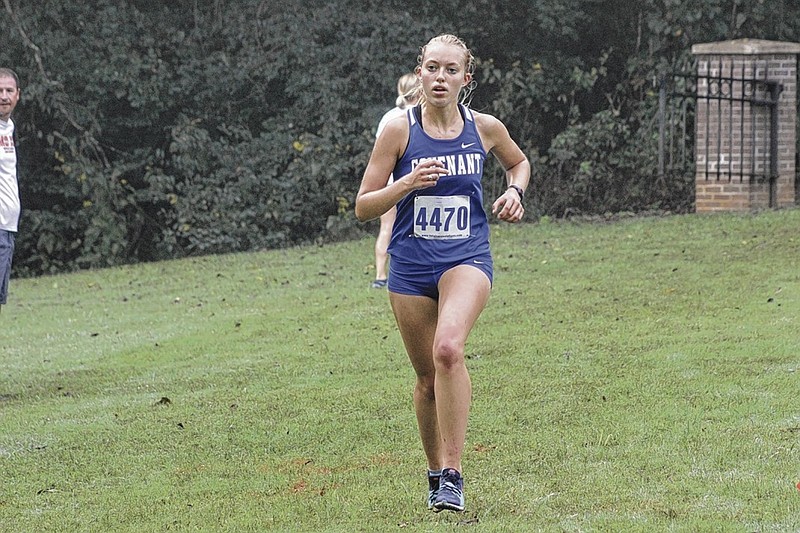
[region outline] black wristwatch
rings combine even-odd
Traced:
[[[514,189],[518,194],[520,199],[520,203],[524,201],[524,192],[522,188],[516,185],[512,185],[514,184],[508,186],[509,189]]]

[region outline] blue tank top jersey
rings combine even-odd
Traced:
[[[431,159],[442,161],[449,174],[441,176],[435,186],[411,192],[398,202],[396,218],[388,251],[394,261],[417,264],[450,263],[489,253],[489,230],[487,216],[483,206],[483,192],[481,182],[484,164],[487,154],[481,142],[471,111],[463,105],[458,106],[464,121],[464,127],[460,135],[453,139],[436,139],[429,136],[423,129],[413,107],[407,110],[409,125],[409,141],[405,152],[394,168],[393,175],[399,177],[407,175],[418,163]]]

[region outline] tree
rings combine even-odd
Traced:
[[[0,52],[0,63],[17,69],[23,80],[22,104],[17,109],[23,213],[15,268],[24,275],[211,253],[251,250],[325,240],[331,219],[353,224],[352,202],[372,146],[374,129],[381,114],[392,105],[396,78],[415,67],[419,46],[438,33],[452,32],[467,40],[478,62],[473,108],[499,116],[534,162],[535,173],[527,207],[535,215],[686,205],[684,187],[647,187],[652,177],[652,78],[661,69],[679,65],[694,42],[743,37],[795,40],[800,33],[800,7],[787,1],[735,0],[645,0],[635,5],[621,0],[520,0],[429,3],[421,0],[327,0],[310,6],[291,0],[177,0],[168,5],[150,0],[38,1],[3,0],[11,30]],[[502,183],[502,170],[489,164],[488,199]]]

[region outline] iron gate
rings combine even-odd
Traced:
[[[722,60],[711,58],[690,66],[686,71],[662,75],[659,79],[659,126],[658,171],[660,176],[694,176],[696,180],[736,183],[769,181],[770,208],[776,206],[775,194],[778,171],[778,120],[777,105],[782,87],[778,82],[770,81],[766,62],[744,62],[723,64]]]

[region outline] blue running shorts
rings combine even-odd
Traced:
[[[0,305],[6,304],[13,256],[15,244],[15,233],[4,230],[0,230]]]
[[[422,265],[406,263],[399,259],[391,256],[388,280],[388,290],[399,294],[425,296],[437,300],[439,295],[438,283],[444,273],[453,268],[460,265],[470,265],[482,270],[492,284],[493,280],[493,261],[490,254],[485,254],[454,262],[434,265]]]

